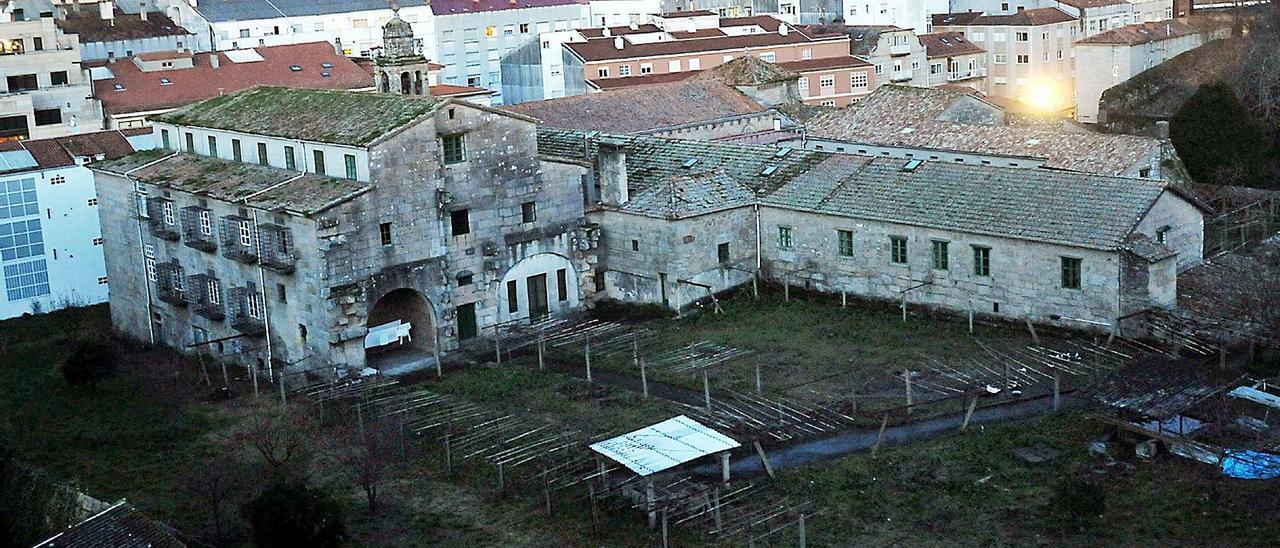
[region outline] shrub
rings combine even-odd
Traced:
[[[305,546],[316,548],[338,547],[347,539],[340,506],[329,494],[321,490],[298,483],[274,483],[257,497],[242,507],[242,515],[252,529],[251,537],[254,545],[261,548]]]
[[[1239,99],[1231,87],[1223,83],[1202,85],[1171,118],[1170,138],[1192,177],[1200,183],[1269,187],[1274,184],[1266,178],[1273,153],[1272,142],[1264,123],[1252,115]]]
[[[114,375],[118,368],[118,357],[115,348],[106,343],[95,341],[84,341],[76,344],[71,353],[61,365],[60,370],[67,383],[73,385],[81,385],[86,384],[93,385]]]

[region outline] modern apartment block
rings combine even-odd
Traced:
[[[872,64],[852,56],[844,56],[776,63],[779,67],[794,72],[798,75],[797,85],[801,101],[806,104],[831,107],[844,107],[869,95],[875,87],[877,78]]]
[[[152,147],[150,132],[100,131],[56,138],[13,141],[0,144],[0,238],[0,271],[3,275],[3,292],[0,297],[0,320],[30,313],[48,312],[67,306],[81,306],[107,301],[109,281],[104,263],[104,250],[99,221],[99,201],[95,191],[93,174],[85,164],[119,158]]]
[[[933,87],[951,84],[961,85],[985,93],[988,87],[987,82],[986,51],[966,38],[963,34],[956,32],[940,32],[918,36],[925,48],[928,61],[928,86]]]
[[[444,84],[484,88],[494,91],[493,104],[509,103],[504,97],[502,57],[519,47],[540,42],[539,36],[546,33],[587,27],[590,23],[590,7],[586,0],[532,0],[521,2],[505,0],[436,0],[430,4],[435,16],[435,44],[439,57],[428,57],[439,61],[444,67],[441,77]]]
[[[100,2],[96,6],[75,4],[56,24],[66,33],[76,35],[80,43],[83,61],[91,61],[124,58],[150,52],[182,50],[199,47],[200,41],[197,36],[174,22],[161,12],[150,12],[143,10],[136,13],[128,13],[116,7],[114,2],[108,0]]]
[[[5,38],[0,44],[0,76],[3,80],[0,90],[0,141],[47,138],[102,129],[101,105],[93,97],[88,70],[81,66],[80,45],[75,36],[65,34],[57,27],[53,12],[28,13],[19,8],[0,13],[0,34]]]
[[[890,84],[910,85],[923,87],[929,85],[926,63],[927,52],[924,44],[912,29],[893,26],[826,25],[809,27],[810,32],[822,34],[841,33],[849,37],[850,54],[872,64],[876,86]]]
[[[224,341],[208,348],[226,359],[267,370],[293,367],[357,372],[370,365],[388,372],[425,366],[501,322],[535,319],[577,308],[594,277],[583,253],[591,247],[590,227],[584,226],[584,166],[540,160],[534,119],[466,102],[401,93],[399,87],[380,93],[256,87],[185,107],[152,119],[162,148],[95,165],[109,275],[115,278],[110,296],[113,325],[134,337],[180,348],[206,341]]]
[[[1083,39],[1075,44],[1077,68],[1075,80],[1075,91],[1077,103],[1076,117],[1077,121],[1090,123],[1105,122],[1099,115],[1100,100],[1105,91],[1184,52],[1200,47],[1212,41],[1226,38],[1230,32],[1228,28],[1209,29],[1201,28],[1176,21],[1138,24],[1115,29]]]
[[[928,33],[931,26],[931,15],[952,12],[949,0],[844,0],[842,15],[844,24],[852,26],[889,26],[912,30],[919,34]]]
[[[1057,8],[1020,9],[1009,15],[984,15],[980,13],[955,13],[933,16],[934,32],[957,32],[986,51],[990,95],[1016,100],[1042,112],[1057,112],[1074,107],[1074,62],[1072,45],[1080,36],[1078,19]]]
[[[839,34],[814,35],[771,16],[721,18],[709,10],[653,16],[648,24],[614,27],[583,29],[563,42],[559,77],[563,79],[564,96],[583,94],[597,87],[614,87],[680,79],[689,73],[710,69],[738,57],[753,56],[768,62],[780,64],[836,58],[849,64],[849,37]],[[512,67],[512,78],[505,84],[522,88],[526,97],[538,99],[547,87],[541,72],[514,69],[531,61],[513,55],[507,61]],[[852,70],[857,67],[848,66],[841,70]]]
[[[392,4],[384,0],[344,0],[340,2],[317,2],[309,0],[150,0],[167,16],[198,36],[201,42],[194,50],[229,50],[322,41],[337,45],[347,55],[370,57],[377,54],[382,45],[381,27],[393,16]],[[413,26],[416,35],[428,37],[434,34],[434,19],[431,4],[425,0],[402,0],[397,3],[401,18]],[[435,58],[434,42],[428,40],[421,44],[422,53],[429,58]]]
[[[1010,15],[1021,9],[1057,8],[1077,18],[1082,38],[1115,28],[1137,23],[1169,20],[1174,18],[1174,0],[974,0],[951,0],[951,13],[980,12],[989,15]]]

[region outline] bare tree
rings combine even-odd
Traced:
[[[275,479],[284,479],[303,472],[312,451],[311,441],[315,428],[305,410],[296,406],[284,409],[265,406],[259,406],[254,409],[254,414],[245,430],[239,434],[240,440],[255,449],[269,467]]]
[[[190,459],[196,463],[183,485],[183,489],[200,511],[206,514],[209,523],[213,528],[213,541],[218,544],[226,543],[232,540],[231,530],[228,526],[226,510],[240,502],[248,487],[248,483],[245,479],[245,467],[230,454],[220,453],[201,459]]]
[[[399,444],[404,441],[398,437],[402,434],[400,417],[387,417],[363,421],[356,417],[348,416],[346,421],[337,426],[329,440],[327,452],[329,458],[340,473],[362,489],[365,494],[369,511],[374,514],[378,508],[379,487],[385,478],[389,466],[397,457]]]

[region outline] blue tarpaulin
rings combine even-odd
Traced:
[[[1226,449],[1222,461],[1222,468],[1224,475],[1235,478],[1248,479],[1272,479],[1280,477],[1280,455],[1244,450]]]

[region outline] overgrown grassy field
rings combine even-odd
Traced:
[[[1151,461],[1112,464],[1085,451],[1086,443],[1106,429],[1081,413],[973,429],[922,443],[780,471],[777,487],[816,504],[823,513],[808,520],[810,546],[899,545],[1267,545],[1280,537],[1280,490],[1275,482],[1226,481],[1208,467],[1164,455]],[[0,366],[0,435],[27,461],[77,483],[94,497],[111,500],[126,496],[140,508],[192,534],[206,535],[209,516],[187,492],[202,458],[232,453],[252,480],[264,466],[255,452],[236,441],[252,410],[278,410],[273,399],[253,404],[247,394],[221,403],[202,402],[189,364],[179,375],[157,375],[155,365],[178,359],[162,351],[132,352],[119,377],[93,388],[66,387],[56,368],[67,349],[65,333],[105,329],[104,307],[0,322],[0,331],[9,342],[9,356]],[[377,514],[368,514],[361,490],[316,458],[308,473],[346,505],[348,526],[356,546],[652,546],[657,539],[637,512],[605,512],[601,533],[593,533],[585,493],[563,491],[550,518],[544,515],[540,483],[520,484],[499,496],[492,468],[470,464],[446,478],[438,446],[418,443],[418,449],[389,469]],[[912,318],[921,331],[895,330],[883,312],[864,318],[850,308],[831,321],[832,308],[823,303],[729,303],[730,314],[652,325],[670,336],[700,337],[692,329],[731,344],[762,344],[793,363],[838,357],[842,339],[862,341],[859,359],[889,365],[912,354],[906,347],[933,348],[934,342],[948,337],[960,352],[968,331],[936,320]],[[500,368],[476,368],[450,373],[441,381],[428,381],[430,389],[459,395],[482,405],[585,430],[626,430],[673,415],[667,404],[609,388],[591,388],[567,376],[510,363]],[[1073,522],[1056,515],[1051,503],[1063,479],[1077,477],[1102,485],[1106,502],[1096,518]],[[1013,455],[1013,449],[1041,444],[1063,451],[1049,462],[1030,464]],[[706,540],[677,531],[677,546],[697,545]],[[317,447],[323,443],[323,428],[313,434]],[[788,546],[790,534],[774,541]]]

